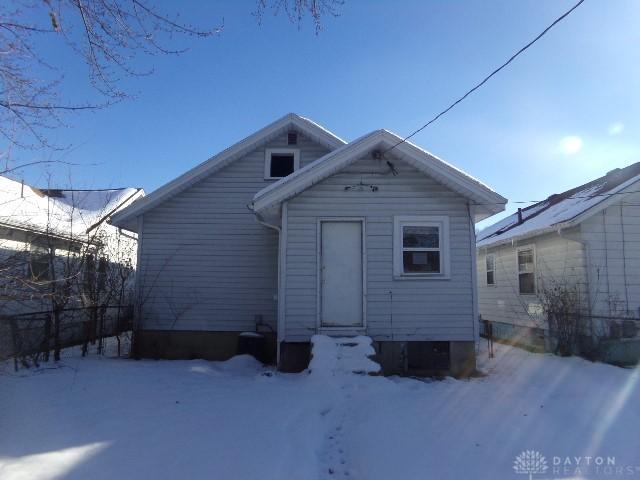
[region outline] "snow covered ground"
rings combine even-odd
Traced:
[[[640,478],[640,371],[592,363],[576,358],[565,359],[497,346],[497,358],[489,361],[484,351],[480,358],[486,377],[469,380],[426,381],[341,374],[279,374],[244,355],[225,362],[187,361],[139,361],[91,356],[65,358],[59,368],[12,372],[8,364],[0,378],[0,479],[125,479],[129,478],[238,479],[526,479],[530,476],[514,472],[513,461],[524,450],[536,450],[546,457],[547,471],[532,474],[532,478]],[[597,466],[595,456],[610,464]],[[576,474],[576,462],[583,469]]]

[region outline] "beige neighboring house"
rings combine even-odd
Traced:
[[[575,285],[580,290],[589,335],[605,350],[602,354],[608,361],[625,363],[637,361],[640,349],[637,335],[640,316],[640,162],[627,167],[614,169],[604,176],[525,208],[478,233],[477,245],[479,308],[482,319],[492,322],[494,336],[539,349],[551,350],[553,343],[542,307],[541,296],[544,289],[555,284]]]

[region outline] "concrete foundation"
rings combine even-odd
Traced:
[[[239,332],[188,331],[174,330],[143,330],[135,333],[134,340],[134,355],[139,358],[172,359],[201,359],[223,361],[233,357],[237,352]],[[266,363],[275,363],[276,353],[276,339],[274,333],[261,333],[265,336],[264,348],[260,360]]]
[[[373,359],[381,365],[383,375],[442,376],[451,375],[458,378],[468,377],[474,373],[476,367],[475,346],[474,341],[462,342],[445,342],[413,341],[409,342],[391,341],[374,341],[373,345],[376,353]],[[297,343],[282,342],[280,349],[280,359],[279,370],[286,372],[299,372],[307,368],[310,360],[310,344],[305,342]]]
[[[286,373],[297,373],[306,369],[309,365],[311,354],[311,346],[309,342],[281,342],[280,347],[280,355],[279,370]]]
[[[457,377],[466,377],[472,375],[476,368],[474,342],[386,341],[374,341],[373,345],[376,353],[373,359],[380,364],[384,375],[438,376],[450,375]],[[237,354],[239,332],[184,331],[174,330],[144,330],[135,333],[135,355],[140,358],[171,359],[202,359],[220,361],[227,360]],[[279,369],[284,372],[295,373],[305,370],[309,365],[311,350],[310,342],[282,342],[280,346],[280,358]],[[259,359],[265,363],[275,363],[276,355],[276,337],[274,333],[263,333],[265,339],[263,352]]]
[[[471,341],[465,342],[450,342],[450,374],[457,378],[463,378],[471,376],[476,370],[475,342]]]

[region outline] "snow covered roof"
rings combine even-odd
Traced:
[[[82,236],[127,203],[144,194],[141,188],[123,188],[95,190],[42,189],[30,186],[0,175],[0,225],[65,237]]]
[[[622,169],[616,169],[597,179],[559,194],[552,195],[545,200],[524,208],[510,216],[485,229],[478,234],[477,247],[484,247],[533,236],[560,228],[564,228],[582,221],[596,206],[600,207],[609,200],[615,199],[627,188],[640,180],[640,161]]]
[[[239,158],[279,135],[293,129],[305,135],[332,150],[333,150],[347,143],[328,130],[307,118],[298,115],[294,113],[289,113],[237,143],[219,153],[136,202],[113,217],[110,222],[115,225],[135,231],[133,219],[160,204],[169,198]]]
[[[333,151],[302,168],[257,192],[253,201],[253,209],[258,213],[300,193],[320,181],[341,170],[375,149],[384,149],[394,146],[393,155],[405,161],[449,188],[470,199],[476,206],[476,221],[486,218],[503,210],[507,200],[478,180],[421,148],[409,142],[401,142],[402,137],[381,128],[367,134]]]

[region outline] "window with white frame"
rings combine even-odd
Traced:
[[[294,149],[285,148],[283,149],[266,149],[265,160],[265,171],[264,173],[265,179],[277,179],[285,177],[289,175],[299,168],[299,149]]]
[[[536,293],[535,270],[535,253],[533,247],[525,247],[517,250],[518,277],[519,289],[519,293],[525,295],[534,294]]]
[[[486,285],[495,285],[495,254],[487,254],[485,258],[486,268]]]
[[[424,277],[447,278],[449,274],[448,261],[449,257],[448,244],[449,221],[447,217],[421,216],[400,216],[394,218],[394,276],[407,278],[416,277]]]

